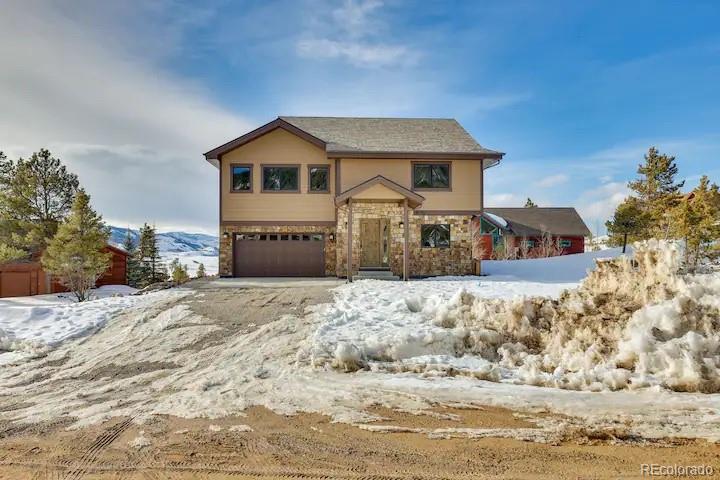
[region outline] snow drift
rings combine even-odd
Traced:
[[[677,245],[667,242],[650,241],[636,244],[633,257],[598,260],[597,266],[577,288],[565,291],[558,298],[520,297],[509,299],[488,298],[462,288],[446,302],[434,297],[405,299],[406,315],[420,315],[416,331],[388,338],[378,335],[356,342],[323,343],[323,326],[316,335],[313,362],[317,365],[329,364],[338,369],[349,371],[364,369],[393,372],[411,371],[433,376],[465,375],[492,381],[592,391],[630,389],[657,386],[676,391],[712,393],[720,392],[720,275],[686,275],[681,273],[681,255]]]

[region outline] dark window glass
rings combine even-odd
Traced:
[[[450,225],[444,224],[439,224],[435,225],[421,225],[421,243],[422,247],[437,248],[446,247],[450,247]]]
[[[267,239],[267,235],[263,234],[259,236],[261,241],[266,241]]]
[[[268,235],[268,239],[272,241],[274,241],[278,240],[278,235]]]
[[[308,241],[310,240],[310,236],[308,235],[302,235],[302,240],[304,241]]]
[[[283,241],[288,241],[289,239],[289,235],[281,235],[280,238]]]
[[[299,241],[300,239],[300,235],[293,235],[291,236],[293,241]]]
[[[449,169],[449,164],[414,164],[414,188],[450,188]]]
[[[570,239],[561,239],[559,242],[561,248],[570,248],[572,244]]]
[[[317,192],[327,192],[329,189],[328,185],[329,179],[329,167],[311,167],[309,170],[309,179],[310,191]]]
[[[266,191],[297,191],[299,183],[298,167],[263,167],[263,189]]]
[[[251,167],[247,166],[232,166],[232,189],[235,191],[251,191]]]

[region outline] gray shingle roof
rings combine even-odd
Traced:
[[[571,207],[533,207],[531,208],[485,208],[485,211],[505,219],[511,232],[518,236],[539,236],[545,231],[549,232],[554,235],[577,236],[590,236],[590,231],[576,210]]]
[[[346,152],[421,152],[444,153],[485,153],[498,154],[499,152],[487,149],[478,144],[462,126],[455,119],[417,118],[369,118],[347,117],[309,117],[281,116],[279,118],[322,140],[327,143],[326,150],[331,153]]]

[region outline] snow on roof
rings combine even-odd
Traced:
[[[484,215],[493,222],[500,226],[504,228],[508,228],[508,224],[507,221],[503,218],[499,216],[492,213],[486,212],[484,212]]]

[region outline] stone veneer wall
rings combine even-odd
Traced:
[[[410,249],[409,270],[411,276],[462,275],[468,275],[473,274],[471,220],[471,216],[443,215],[419,215],[411,214],[409,238]],[[450,224],[450,248],[422,248],[421,243],[421,228],[422,224]]]
[[[336,273],[336,243],[330,240],[330,234],[335,232],[335,226],[308,225],[292,226],[294,225],[262,226],[249,226],[225,225],[221,227],[221,232],[219,242],[219,276],[232,276],[233,272],[232,245],[232,238],[234,233],[320,233],[324,234],[324,248],[325,274],[333,277]],[[222,233],[227,231],[231,234],[227,239],[223,237]]]
[[[352,203],[353,217],[352,232],[353,236],[352,253],[352,274],[356,274],[359,268],[360,260],[360,219],[365,218],[388,218],[390,226],[390,247],[389,264],[390,268],[395,275],[402,276],[403,270],[403,228],[399,225],[403,217],[403,206],[396,203],[382,202],[358,202]],[[347,205],[338,207],[337,226],[337,243],[336,247],[337,263],[337,277],[347,277],[347,226],[348,212]]]
[[[461,215],[416,215],[411,211],[409,215],[409,276],[468,275],[473,273],[471,220],[471,216]],[[352,273],[356,274],[359,268],[360,258],[360,218],[388,218],[391,226],[390,267],[394,275],[403,276],[403,251],[404,233],[400,223],[403,217],[403,206],[395,203],[363,202],[354,202],[353,207],[353,232]],[[449,248],[422,248],[421,243],[421,228],[422,224],[450,224],[451,243]],[[338,208],[337,240],[336,246],[337,264],[337,277],[347,277],[347,205]]]

